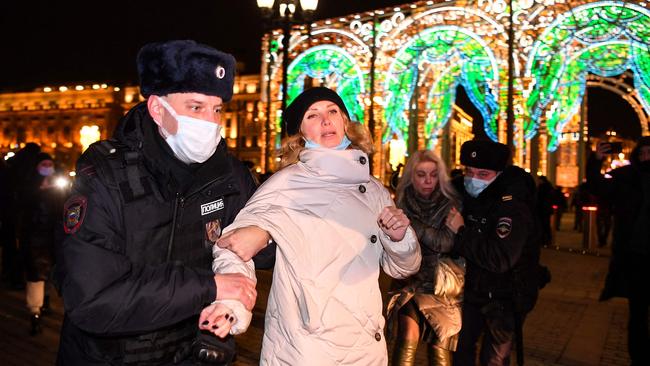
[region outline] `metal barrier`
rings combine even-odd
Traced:
[[[582,245],[583,249],[594,250],[597,248],[598,239],[597,234],[597,206],[582,206],[583,216],[583,238]]]

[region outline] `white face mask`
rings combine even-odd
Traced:
[[[476,178],[466,177],[464,179],[464,185],[465,189],[469,195],[475,198],[486,188],[493,182],[496,177],[488,181]]]
[[[221,139],[221,130],[222,126],[216,123],[178,114],[165,100],[159,97],[158,99],[163,107],[174,117],[178,123],[176,135],[169,134],[163,127],[162,129],[166,141],[178,159],[187,164],[194,163],[202,163],[209,159],[214,153]]]

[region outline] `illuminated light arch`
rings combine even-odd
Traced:
[[[430,139],[446,124],[451,114],[458,84],[463,85],[470,99],[484,117],[486,133],[493,139],[497,140],[498,92],[494,86],[499,84],[499,71],[496,59],[491,50],[481,38],[469,30],[454,26],[438,26],[424,30],[408,42],[397,52],[386,76],[385,85],[385,119],[389,127],[384,134],[382,141],[386,142],[394,133],[406,141],[408,137],[408,111],[410,102],[418,84],[423,76],[430,78],[433,82],[427,97],[427,117],[425,121],[425,132]]]
[[[312,37],[324,34],[331,33],[337,34],[349,38],[357,44],[361,48],[362,48],[364,53],[370,54],[371,52],[370,47],[363,42],[359,37],[352,33],[338,29],[330,28],[324,28],[326,29],[312,30],[310,36],[304,35],[300,36],[297,40],[290,45],[289,50],[290,51],[292,50],[302,42],[307,41]]]
[[[634,85],[637,89],[640,102],[648,111],[650,92],[650,59],[647,41],[650,37],[650,12],[644,8],[636,5],[613,1],[602,1],[581,6],[559,16],[543,33],[536,41],[531,51],[526,70],[526,76],[534,80],[530,87],[526,107],[529,118],[524,128],[526,138],[530,138],[536,134],[538,126],[542,119],[546,121],[548,140],[547,150],[553,151],[558,147],[560,132],[577,111],[582,101],[589,72],[606,78],[620,74],[631,68],[634,73]]]
[[[589,75],[587,81],[587,87],[595,87],[602,88],[617,94],[627,102],[638,116],[641,128],[641,135],[650,135],[650,128],[649,124],[650,120],[649,110],[644,107],[642,101],[639,97],[637,89],[634,89],[634,86],[627,83],[621,79],[612,77],[603,77],[595,75]],[[632,80],[633,76],[630,72],[625,72],[625,75]]]
[[[306,50],[296,57],[288,67],[287,78],[288,89],[287,94],[287,106],[303,91],[306,77],[323,80],[323,85],[336,90],[343,100],[350,114],[350,118],[355,121],[364,122],[364,106],[361,99],[365,94],[365,79],[362,71],[354,57],[341,47],[330,45],[319,45]]]

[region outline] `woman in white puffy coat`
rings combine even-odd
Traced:
[[[282,155],[283,168],[260,187],[215,246],[214,270],[243,272],[254,278],[254,269],[250,258],[272,238],[277,244],[276,262],[266,313],[261,365],[384,365],[388,364],[382,312],[382,301],[378,281],[380,267],[393,278],[405,278],[417,272],[421,261],[420,249],[408,219],[395,205],[383,185],[369,174],[369,154],[372,150],[372,143],[366,128],[362,124],[350,122],[347,110],[341,98],[330,89],[320,87],[308,89],[295,99],[284,114],[289,137],[283,142]],[[227,328],[234,334],[244,331],[250,321],[250,314],[236,302],[212,305],[204,310],[201,319],[202,327],[222,336]]]

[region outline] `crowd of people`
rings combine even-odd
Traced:
[[[133,107],[122,119],[112,137],[89,146],[76,164],[77,177],[64,203],[62,191],[53,190],[54,159],[30,143],[2,168],[3,200],[12,210],[2,210],[3,276],[18,285],[26,282],[26,304],[32,318],[32,334],[39,334],[39,318],[46,307],[45,282],[52,276],[65,308],[57,361],[59,365],[149,364],[229,365],[237,352],[233,336],[247,331],[256,299],[256,269],[273,268],[273,277],[266,311],[260,363],[266,365],[388,365],[388,340],[393,340],[392,365],[413,365],[418,347],[426,347],[432,365],[509,365],[512,352],[523,365],[523,324],[551,275],[540,263],[540,248],[552,242],[552,231],[567,206],[563,192],[544,177],[535,177],[512,164],[508,146],[485,140],[466,141],[461,147],[460,160],[465,169],[449,171],[443,160],[431,150],[416,151],[391,179],[396,197],[370,173],[374,142],[365,124],[351,120],[347,107],[337,92],[321,86],[306,89],[290,103],[282,118],[281,170],[259,182],[246,165],[230,154],[221,138],[223,104],[231,100],[236,63],[233,56],[190,40],[146,44],[136,56],[141,92],[147,100]],[[596,168],[605,151],[597,150],[582,191],[606,196],[621,195],[614,206],[614,253],[604,297],[627,296],[630,300],[630,352],[635,363],[647,362],[647,289],[630,285],[631,278],[647,278],[650,208],[650,139],[640,141],[632,166],[603,180]],[[382,294],[378,283],[380,269],[394,279],[389,294]],[[382,295],[389,297],[384,309]]]

